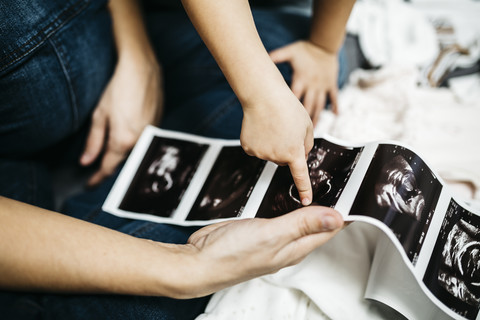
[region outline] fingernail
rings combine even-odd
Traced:
[[[307,206],[311,204],[311,200],[307,197],[304,197],[302,200],[302,204],[303,206]]]
[[[336,220],[333,216],[327,215],[322,218],[322,225],[324,230],[334,230],[340,227],[340,226],[337,219]]]

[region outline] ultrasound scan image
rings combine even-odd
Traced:
[[[438,201],[442,186],[433,173],[418,156],[408,149],[396,145],[380,144],[377,149],[357,194],[349,214],[368,216],[380,220],[391,229],[402,245],[411,261],[415,264],[425,236]]]
[[[265,166],[266,162],[255,157],[248,156],[239,145],[232,147],[224,147],[217,158],[209,175],[186,220],[207,220],[223,218],[230,218],[240,216],[247,201],[261,173]]]
[[[207,145],[168,138],[154,137],[119,207],[122,210],[134,212],[151,214],[162,217],[171,217],[174,211],[177,207],[196,170],[208,147]]]
[[[432,255],[423,280],[425,284],[433,294],[453,310],[469,319],[476,319],[480,306],[480,217],[461,207],[455,200],[451,199],[450,204],[445,215]]]
[[[333,207],[336,203],[342,192],[355,166],[357,158],[363,148],[348,148],[334,144],[324,139],[318,138],[308,156],[307,162],[312,186],[313,196],[312,204]],[[267,191],[257,213],[256,217],[269,218],[276,217],[302,207],[297,190],[290,172],[289,167],[278,167],[274,175]]]

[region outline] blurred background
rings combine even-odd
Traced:
[[[345,45],[349,64],[349,81],[341,91],[339,104],[340,114],[334,117],[329,111],[324,112],[316,128],[317,135],[326,133],[350,142],[364,142],[373,140],[392,139],[410,145],[441,178],[449,184],[453,193],[479,208],[480,190],[480,1],[466,0],[357,0],[347,26],[348,32]]]

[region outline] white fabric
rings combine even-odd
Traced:
[[[414,9],[419,12],[431,21],[440,19],[445,20],[451,23],[454,29],[455,37],[455,41],[460,45],[464,47],[470,47],[472,44],[480,39],[480,23],[479,19],[480,13],[480,1],[464,0],[411,0],[411,4]]]
[[[278,286],[282,285],[301,290],[315,303],[324,314],[332,319],[382,319],[382,315],[369,301],[363,299],[377,238],[380,231],[371,225],[357,222],[347,227],[331,241],[319,248],[298,265],[293,267],[282,270],[276,274],[265,278]],[[298,317],[297,319],[309,319]]]
[[[373,66],[379,66],[394,63],[421,66],[425,66],[432,62],[438,54],[439,50],[435,31],[432,25],[420,11],[414,9],[410,4],[400,0],[365,0],[356,2],[347,25],[347,32],[358,35],[361,50],[368,62]]]
[[[252,280],[221,291],[214,295],[205,312],[197,320],[248,320],[307,319],[311,320],[338,319],[382,319],[382,313],[373,305],[363,298],[372,258],[379,230],[365,223],[357,222],[344,229],[331,241],[316,250],[298,265],[284,269],[275,274]]]
[[[349,84],[340,94],[340,114],[337,118],[324,113],[323,118],[316,130],[317,133],[325,132],[335,137],[353,142],[363,142],[381,139],[391,139],[400,141],[412,147],[432,169],[449,182],[464,182],[471,185],[473,194],[462,194],[463,198],[472,198],[480,200],[480,100],[461,102],[451,90],[444,88],[422,88],[414,85],[418,74],[415,68],[389,66],[377,71],[356,70],[351,76]]]

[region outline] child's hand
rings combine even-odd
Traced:
[[[275,95],[266,94],[253,103],[243,104],[244,115],[241,134],[241,144],[247,154],[282,165],[288,165],[297,188],[303,205],[309,205],[312,200],[312,191],[309,173],[306,160],[309,152],[313,146],[313,127],[309,116],[304,107],[285,84],[284,89],[274,90]]]
[[[332,109],[336,114],[337,110],[337,95],[338,89],[337,85],[338,67],[338,63],[336,55],[326,51],[309,41],[298,41],[270,52],[271,59],[276,63],[280,63],[287,62],[292,66],[293,72],[291,88],[294,94],[302,101],[305,108],[312,119],[314,125],[318,122],[319,116],[325,105],[327,94],[331,102]]]
[[[133,61],[132,63],[118,64],[114,74],[106,88],[92,116],[92,124],[81,161],[81,165],[90,165],[102,155],[100,167],[88,181],[89,185],[96,185],[113,172],[119,163],[124,160],[138,139],[146,125],[157,123],[162,112],[163,102],[163,92],[161,88],[162,81],[158,64],[155,62],[147,65]]]

